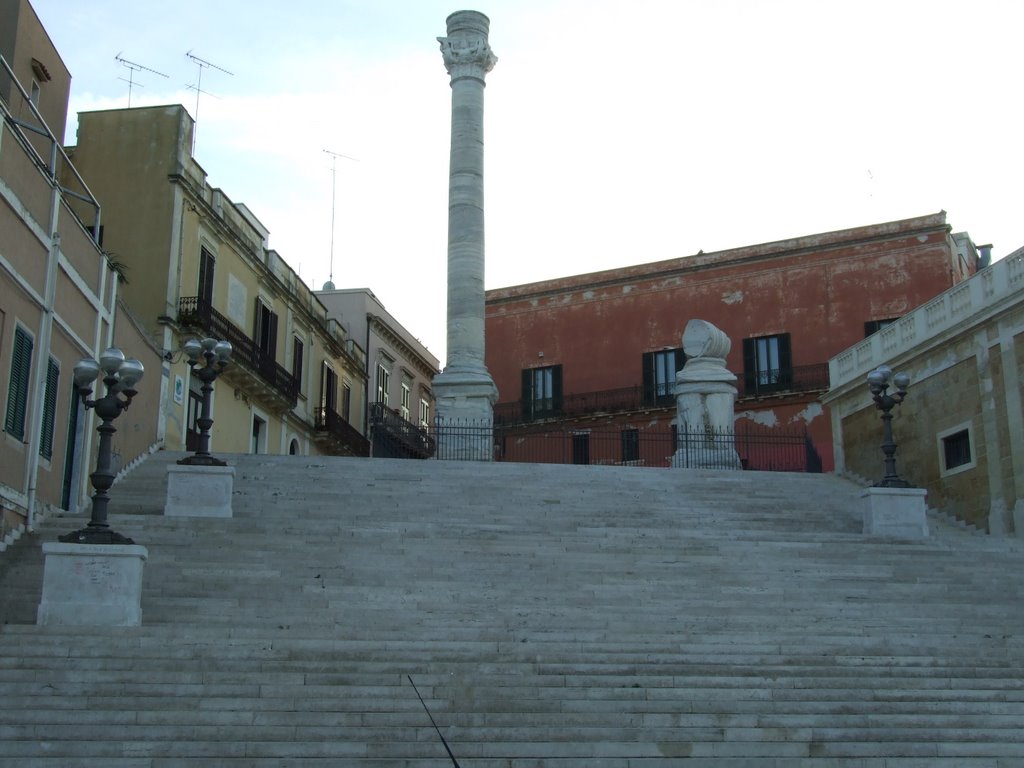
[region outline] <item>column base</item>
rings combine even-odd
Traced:
[[[142,617],[141,604],[143,565],[148,556],[147,548],[137,545],[95,545],[52,542],[42,544],[45,559],[42,598],[37,611],[37,625],[94,626],[140,626]]]
[[[451,372],[447,370],[433,379],[432,388],[436,401],[436,459],[475,461],[491,461],[493,457],[493,408],[498,392],[487,370]]]
[[[863,532],[867,535],[912,539],[927,538],[929,534],[925,500],[927,490],[920,488],[876,487],[866,488],[861,495],[863,501]]]
[[[182,517],[206,517],[229,518],[233,517],[232,506],[233,478],[236,471],[233,467],[169,464],[167,468],[168,489],[164,512],[165,516]]]
[[[742,463],[738,454],[734,449],[726,447],[701,447],[696,449],[679,448],[672,457],[671,466],[677,468],[712,469],[727,470],[743,470]]]

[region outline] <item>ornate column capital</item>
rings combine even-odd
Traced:
[[[437,37],[446,69],[451,77],[452,82],[467,77],[473,78],[483,82],[487,73],[493,68],[497,60],[488,43],[489,19],[483,14],[473,11],[462,11],[451,14],[447,20],[448,37]]]

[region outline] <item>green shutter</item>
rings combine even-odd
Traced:
[[[746,337],[743,341],[744,392],[744,394],[751,395],[756,394],[757,384],[757,375],[755,339]]]
[[[555,415],[561,415],[563,407],[563,389],[562,364],[552,366],[552,409]]]
[[[52,459],[57,393],[57,387],[59,379],[59,367],[56,360],[51,357],[48,362],[43,408],[43,415],[40,439],[40,455],[47,460]]]
[[[15,332],[5,423],[5,431],[19,440],[24,440],[32,355],[33,341],[29,334],[20,328],[16,328]]]
[[[778,334],[779,362],[779,382],[783,389],[787,389],[791,388],[793,383],[793,372],[790,333]]]
[[[533,390],[532,369],[522,369],[521,384],[522,384],[521,391],[522,416],[525,421],[530,421],[533,417]]]
[[[642,396],[644,405],[650,405],[654,403],[656,398],[656,384],[654,372],[654,352],[646,352],[642,354]]]

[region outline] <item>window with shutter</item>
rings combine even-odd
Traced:
[[[790,338],[788,333],[769,336],[744,339],[743,345],[745,394],[752,395],[788,390],[792,385],[792,368]]]
[[[303,363],[304,347],[303,343],[299,337],[295,336],[293,340],[292,371],[292,376],[296,379],[299,384],[299,392],[303,391]]]
[[[60,370],[57,361],[51,357],[48,362],[47,376],[44,395],[42,424],[40,438],[40,455],[47,460],[52,459],[56,408],[57,390]]]
[[[644,353],[642,358],[643,372],[643,395],[644,403],[648,405],[659,405],[668,406],[674,404],[675,400],[674,394],[676,373],[683,367],[686,358],[682,348],[677,348]]]
[[[537,368],[522,370],[522,400],[525,420],[529,420],[552,417],[560,414],[562,410],[562,365],[554,365]]]
[[[208,309],[212,306],[214,283],[215,259],[212,253],[204,247],[201,247],[199,272],[198,291],[197,291],[200,302],[204,302],[202,309]]]
[[[277,315],[265,304],[257,298],[256,305],[256,312],[254,334],[254,340],[261,353],[260,357],[264,361],[272,362],[276,359]]]
[[[21,328],[16,327],[12,355],[7,405],[5,419],[5,432],[20,440],[24,440],[33,346],[33,338]]]

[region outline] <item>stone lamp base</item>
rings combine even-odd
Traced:
[[[863,532],[868,535],[910,539],[927,538],[929,534],[925,499],[927,490],[920,488],[869,487],[860,495],[863,500],[864,527]]]
[[[141,604],[143,565],[148,556],[147,548],[139,545],[101,545],[52,542],[42,544],[45,560],[42,598],[37,613],[37,625],[119,626],[140,626],[142,617]]]
[[[212,517],[229,518],[233,517],[232,508],[233,480],[235,472],[234,467],[169,464],[167,468],[168,489],[164,512],[165,516],[186,517]]]

